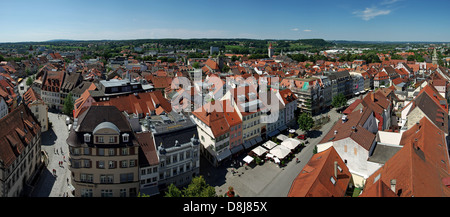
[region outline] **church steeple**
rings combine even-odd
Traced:
[[[272,45],[272,43],[269,44],[268,53],[268,57],[271,58],[272,58],[273,54],[274,56],[274,51]]]
[[[436,48],[434,48],[432,56],[432,64],[438,65],[436,64],[438,64],[438,60]]]

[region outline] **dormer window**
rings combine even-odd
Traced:
[[[84,142],[90,142],[91,140],[91,135],[89,133],[85,133],[87,134],[84,134]]]
[[[128,142],[129,140],[129,134],[128,133],[124,133],[123,135],[122,133],[123,141],[124,142]]]

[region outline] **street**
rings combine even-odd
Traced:
[[[295,160],[291,160],[285,167],[279,168],[274,162],[266,162],[262,165],[247,168],[246,170],[244,166],[232,166],[230,162],[225,162],[217,168],[212,167],[206,160],[202,159],[200,172],[205,178],[206,182],[215,188],[217,195],[222,195],[226,193],[229,187],[233,187],[235,192],[242,197],[286,197],[294,180],[313,155],[313,149],[328,132],[334,124],[341,116],[334,108],[329,113],[331,120],[324,125],[320,130],[313,130],[308,134],[312,137],[308,138],[309,143],[299,152],[294,156],[300,160],[299,164]],[[242,159],[247,155],[242,153],[235,161],[242,162]],[[234,168],[235,174],[231,173]]]
[[[73,196],[69,188],[71,175],[68,165],[68,149],[66,141],[68,134],[67,127],[65,123],[66,115],[57,115],[59,114],[48,112],[49,123],[52,121],[53,127],[46,132],[42,133],[41,137],[42,139],[42,145],[41,149],[47,153],[49,158],[49,162],[47,166],[41,174],[38,182],[31,195],[33,197],[54,197]],[[56,172],[56,176],[53,175],[53,168]],[[62,161],[62,166],[58,165],[60,161]]]

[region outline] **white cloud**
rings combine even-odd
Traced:
[[[376,7],[373,7],[369,8],[364,9],[366,10],[360,11],[356,11],[352,13],[357,15],[357,16],[362,18],[362,19],[367,21],[381,15],[387,15],[391,13],[391,10],[385,10],[379,9]]]
[[[401,1],[403,0],[385,0],[379,4],[384,5],[388,5],[393,4],[397,2]]]
[[[308,29],[306,29],[302,31],[306,32],[311,32],[313,30]]]
[[[297,28],[294,28],[290,30],[294,31],[299,31],[299,29]]]

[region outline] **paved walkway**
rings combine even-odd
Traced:
[[[67,164],[68,160],[68,152],[69,152],[66,140],[68,136],[68,130],[65,121],[66,116],[48,112],[49,121],[53,124],[53,128],[41,134],[42,142],[41,149],[47,153],[49,158],[49,162],[46,168],[45,167],[32,193],[32,197],[62,197],[66,195],[73,196],[70,192],[69,185],[71,182],[71,174]],[[56,171],[56,177],[52,173],[54,168]],[[61,166],[58,165],[61,160],[63,162]],[[69,179],[69,183],[68,185],[67,179]],[[65,155],[65,161],[63,160]]]
[[[327,123],[318,131],[311,131],[310,134],[312,137],[308,139],[309,143],[299,152],[294,156],[301,161],[297,164],[295,160],[291,160],[285,167],[279,168],[277,164],[269,161],[263,164],[252,167],[248,166],[248,170],[243,166],[236,166],[231,164],[231,160],[223,163],[217,168],[212,167],[204,158],[202,158],[200,173],[204,176],[208,184],[214,186],[218,195],[224,195],[230,186],[234,188],[235,192],[242,197],[286,197],[293,181],[301,171],[312,156],[314,147],[328,132],[340,116],[334,109],[329,112],[331,121]],[[247,154],[243,154],[235,159],[239,164]],[[236,171],[233,176],[232,169]]]

